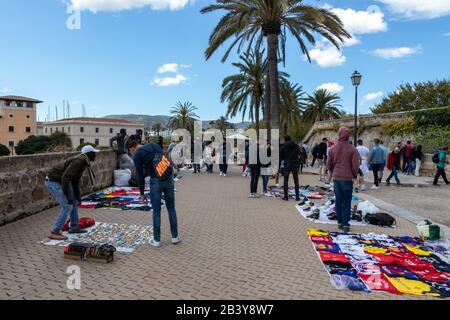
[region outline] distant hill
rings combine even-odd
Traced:
[[[153,116],[147,115],[127,114],[125,115],[109,115],[104,118],[114,118],[126,120],[133,122],[140,123],[144,124],[144,127],[151,129],[156,123],[160,123],[164,127],[166,126],[171,116],[159,115]],[[238,129],[246,129],[252,122],[240,122],[235,124]],[[203,128],[206,129],[212,120],[203,120]]]

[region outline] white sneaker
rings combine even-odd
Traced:
[[[223,174],[224,173],[220,172],[220,176],[223,176]]]
[[[264,196],[268,197],[272,197],[272,196],[269,192],[265,192],[267,193],[264,193]]]
[[[224,173],[223,176],[224,177],[226,177],[228,175]]]
[[[374,186],[371,187],[371,189],[377,190],[380,188],[378,187],[374,185]]]
[[[172,244],[177,244],[181,242],[181,241],[180,237],[176,237],[178,238],[172,238]]]
[[[154,237],[151,237],[149,241],[149,244],[153,246],[153,247],[157,247],[157,248],[161,247],[161,242],[158,242],[154,240]]]
[[[365,191],[366,190],[366,186],[365,185],[361,185],[360,190],[361,191]]]

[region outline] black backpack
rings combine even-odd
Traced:
[[[432,159],[433,163],[437,164],[440,163],[439,154],[440,153],[437,153],[433,155]]]
[[[387,226],[391,227],[396,224],[396,220],[390,215],[386,213],[369,213],[365,216],[364,220],[370,224],[372,225],[383,226]]]
[[[153,160],[153,167],[157,178],[162,179],[160,180],[165,180],[172,176],[173,171],[172,168],[172,164],[167,156],[163,154],[155,154]]]

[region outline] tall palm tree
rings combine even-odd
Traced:
[[[171,130],[181,129],[185,129],[192,133],[194,129],[194,122],[200,117],[194,112],[198,109],[190,102],[178,102],[171,110],[172,117],[169,119],[168,126]]]
[[[154,124],[152,128],[152,131],[157,133],[158,138],[159,137],[161,132],[162,130],[163,132],[163,128],[161,124],[162,123],[157,122],[159,123]]]
[[[221,98],[222,102],[228,101],[228,107],[227,116],[234,117],[238,112],[242,112],[242,122],[248,114],[248,118],[256,124],[257,132],[259,127],[261,109],[263,105],[263,99],[265,76],[265,72],[267,68],[267,62],[263,57],[263,53],[258,51],[252,50],[240,56],[241,62],[232,64],[237,67],[240,72],[224,79],[222,86],[223,90]]]
[[[319,34],[338,48],[345,38],[351,38],[350,34],[344,30],[343,24],[337,15],[324,8],[319,8],[304,4],[304,0],[216,0],[216,4],[209,5],[201,10],[203,14],[225,9],[226,12],[212,32],[209,41],[209,47],[204,51],[207,60],[215,53],[217,49],[229,39],[234,38],[222,59],[222,63],[226,60],[231,52],[236,46],[239,53],[243,45],[248,44],[247,51],[255,45],[255,50],[259,51],[265,37],[267,41],[267,50],[270,86],[270,111],[272,129],[280,129],[280,102],[278,68],[279,58],[279,51],[281,56],[281,60],[285,61],[285,48],[288,32],[295,38],[299,45],[303,54],[311,61],[306,44],[308,42],[314,45],[316,42],[314,34]]]
[[[305,98],[303,98],[304,92],[301,86],[292,83],[288,81],[281,81],[280,84],[281,108],[280,109],[280,120],[282,131],[282,135],[288,134],[289,127],[294,126],[299,123],[304,109],[305,103]]]
[[[221,131],[224,138],[226,135],[226,130],[229,129],[235,129],[236,127],[234,124],[229,122],[227,117],[223,116],[222,115],[219,119],[210,122],[209,125],[210,128],[217,129]]]
[[[342,99],[336,94],[334,94],[329,91],[325,89],[317,89],[313,94],[308,96],[307,101],[307,105],[306,109],[304,113],[304,118],[306,121],[313,122],[334,119],[340,119],[342,115],[341,105],[339,103]]]

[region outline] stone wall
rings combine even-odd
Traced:
[[[58,163],[78,153],[52,153],[50,154],[45,154],[25,156],[7,157],[0,157],[0,226],[18,219],[38,213],[57,204],[47,191],[44,184],[46,175],[50,168]],[[97,159],[92,166],[96,176],[96,183],[94,187],[91,186],[87,172],[84,173],[81,182],[81,192],[85,194],[113,185],[113,172],[115,168],[117,159],[115,151],[102,151],[97,155]]]

